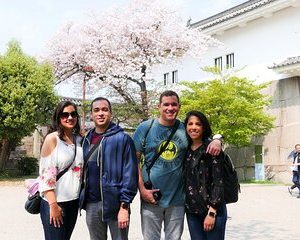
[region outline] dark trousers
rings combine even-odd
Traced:
[[[297,187],[299,190],[300,193],[300,172],[298,171],[293,171],[293,179],[292,180],[296,188]]]
[[[204,222],[205,216],[196,215],[196,214],[187,213],[187,221],[191,238],[191,240],[224,240],[225,236],[225,230],[227,218],[227,209],[225,204],[218,210],[217,214],[214,228],[210,231],[206,232],[205,230],[204,232]]]
[[[44,232],[45,240],[69,240],[73,231],[77,219],[78,211],[78,199],[66,202],[62,202],[58,203],[61,208],[62,208],[63,214],[63,223],[60,227],[56,227],[52,224],[50,224],[50,210],[48,202],[44,200],[41,201],[41,209],[40,216],[42,221]]]

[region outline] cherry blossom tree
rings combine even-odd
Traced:
[[[150,90],[154,91],[157,86],[149,76],[154,66],[161,64],[168,64],[181,59],[187,55],[200,57],[208,47],[217,44],[215,40],[203,34],[197,29],[188,27],[179,14],[178,10],[158,0],[149,1],[145,0],[133,0],[124,5],[115,6],[106,11],[99,14],[94,12],[90,14],[89,21],[83,23],[69,24],[63,27],[50,42],[47,59],[53,64],[58,79],[57,83],[72,78],[76,83],[76,79],[80,79],[84,84],[88,82],[93,89],[107,87],[107,95],[121,97],[123,101],[135,107],[135,111],[141,113],[141,118],[145,119],[149,118],[149,98],[148,94]]]

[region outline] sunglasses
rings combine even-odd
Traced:
[[[60,118],[66,119],[69,118],[70,115],[72,118],[77,118],[78,116],[78,115],[77,111],[73,111],[73,112],[68,113],[70,112],[63,112],[60,114]]]

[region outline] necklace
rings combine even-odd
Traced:
[[[202,140],[201,142],[194,143],[193,142],[191,146],[191,150],[193,150],[193,151],[197,149],[201,146],[202,146],[203,142],[202,144]]]

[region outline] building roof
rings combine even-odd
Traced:
[[[224,11],[210,17],[191,24],[189,25],[192,27],[198,27],[202,30],[227,21],[236,17],[265,6],[270,4],[273,2],[280,1],[278,0],[250,0],[243,3]]]
[[[273,63],[273,65],[268,67],[268,68],[273,70],[278,73],[285,74],[286,74],[289,76],[300,76],[300,56],[293,56],[295,57],[290,57],[283,61],[277,63]]]
[[[290,66],[295,64],[299,64],[300,62],[300,56],[296,56],[294,57],[290,57],[283,61],[279,63],[275,63],[271,66],[268,68],[272,69],[275,69],[287,66]]]
[[[70,101],[77,105],[78,106],[82,106],[82,99],[69,97],[68,97],[61,96],[59,97],[60,101]]]

